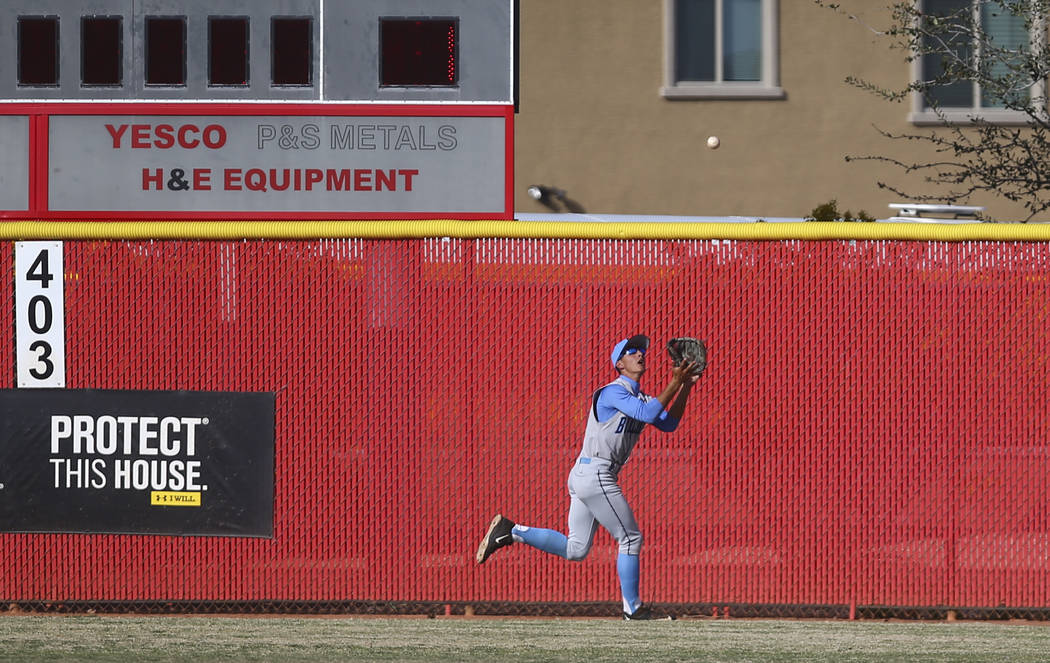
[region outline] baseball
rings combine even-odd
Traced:
[[[710,136],[707,140],[707,146],[711,149],[717,149],[720,145],[720,139],[716,136]]]

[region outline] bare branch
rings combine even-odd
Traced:
[[[827,2],[820,0],[814,0],[815,4],[822,7],[836,12],[848,19],[856,22],[870,31],[874,34],[880,36],[886,36],[886,32],[873,27],[861,18],[842,9],[840,3]]]

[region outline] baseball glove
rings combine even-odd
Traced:
[[[694,375],[701,375],[707,367],[707,349],[704,341],[693,337],[678,337],[668,340],[667,350],[675,367],[686,361],[692,361],[696,364],[691,372]]]

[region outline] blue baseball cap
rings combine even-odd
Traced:
[[[614,346],[611,356],[611,360],[614,367],[619,360],[625,353],[628,349],[640,349],[647,352],[650,342],[649,336],[644,335],[636,335],[620,341]]]

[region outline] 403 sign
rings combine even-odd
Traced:
[[[60,388],[65,386],[65,360],[63,247],[61,242],[16,242],[15,247],[16,353],[17,386],[21,388]]]

